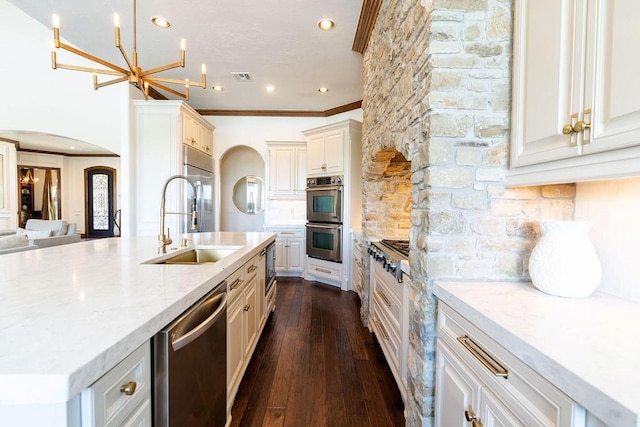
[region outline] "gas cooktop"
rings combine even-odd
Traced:
[[[399,240],[381,239],[380,243],[394,250],[402,255],[407,258],[409,257],[409,240]]]

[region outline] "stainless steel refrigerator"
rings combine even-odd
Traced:
[[[193,148],[187,145],[183,145],[183,173],[195,182],[198,189],[198,194],[197,203],[199,232],[214,232],[214,202],[213,198],[214,178],[214,169],[212,157]],[[185,182],[184,193],[183,212],[189,212],[192,205],[192,190],[189,184]],[[191,222],[190,217],[186,216],[182,224],[182,233],[189,233],[194,231],[190,229]]]

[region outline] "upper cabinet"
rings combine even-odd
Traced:
[[[640,57],[634,54],[640,42],[640,33],[633,25],[640,15],[640,3],[636,0],[515,0],[511,156],[511,168],[508,180],[508,185],[529,185],[606,179],[640,174],[640,80],[634,76],[640,63]]]
[[[294,198],[305,199],[307,169],[307,146],[305,142],[267,142],[269,149],[269,197],[274,198],[282,197],[287,198]]]
[[[182,119],[182,139],[183,143],[191,146],[211,156],[213,151],[213,127],[194,111],[187,109],[183,109],[181,113]]]
[[[308,170],[310,176],[333,175],[342,173],[344,170],[344,153],[343,155],[345,137],[343,129],[331,130],[317,134],[304,133],[307,138],[307,146]]]

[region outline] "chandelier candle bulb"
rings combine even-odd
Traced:
[[[114,27],[119,28],[120,26],[120,18],[118,13],[114,13],[113,17]]]

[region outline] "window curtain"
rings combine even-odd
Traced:
[[[45,172],[42,205],[42,219],[47,220],[56,220],[57,218],[55,202],[53,195],[52,181],[52,177],[51,170],[47,169]]]

